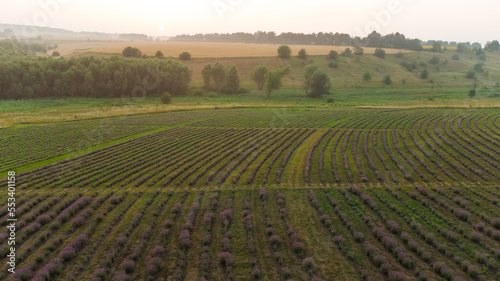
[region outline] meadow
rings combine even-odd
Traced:
[[[0,171],[16,170],[18,230],[17,273],[8,275],[3,257],[1,279],[12,280],[395,280],[498,280],[500,272],[500,189],[499,185],[500,111],[494,108],[475,109],[467,108],[288,108],[242,108],[184,111],[40,124],[28,124],[0,129],[3,154]],[[0,208],[0,216],[7,217],[7,206]],[[1,245],[2,257],[7,254],[8,246]],[[4,239],[8,233],[5,228],[0,234]]]

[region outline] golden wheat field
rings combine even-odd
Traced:
[[[190,52],[194,58],[221,58],[225,57],[229,58],[242,57],[267,57],[276,56],[277,49],[279,45],[271,44],[255,44],[233,43],[197,42],[180,42],[158,41],[104,41],[84,40],[77,42],[73,40],[68,42],[61,42],[57,50],[64,56],[69,57],[79,56],[92,54],[96,55],[109,54],[120,54],[125,47],[129,46],[139,48],[144,54],[152,56],[160,49],[166,57],[176,57],[182,52]],[[341,51],[345,49],[345,46],[293,45],[291,46],[293,54],[297,54],[300,49],[305,49],[309,55],[326,55],[331,50]],[[391,54],[399,52],[410,52],[406,50],[386,49],[387,54]],[[365,53],[373,53],[376,48],[365,48]]]

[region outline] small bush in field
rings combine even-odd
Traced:
[[[306,269],[307,270],[312,269],[314,266],[314,261],[312,257],[308,257],[304,259],[302,263],[302,267]]]
[[[128,274],[132,273],[134,269],[135,265],[135,262],[132,260],[125,260],[120,264],[120,268],[126,272]]]
[[[497,229],[500,229],[500,218],[496,218],[491,220],[491,224]]]

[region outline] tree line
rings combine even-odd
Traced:
[[[158,96],[164,92],[168,92],[175,96],[188,94],[191,73],[187,66],[177,61],[166,59],[134,59],[115,57],[106,58],[84,57],[67,59],[63,58],[41,57],[29,59],[17,59],[4,62],[0,62],[0,99],[17,99],[51,97],[133,97]]]

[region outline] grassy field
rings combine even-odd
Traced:
[[[149,280],[356,280],[499,280],[500,265],[500,181],[499,170],[500,109],[439,108],[427,109],[299,108],[295,107],[203,110],[174,112],[0,128],[3,154],[0,171],[15,170],[17,191],[17,275],[7,275],[7,265],[2,257],[1,280]],[[5,243],[0,249],[3,258],[10,251]],[[2,207],[0,216],[7,217],[7,207]],[[0,236],[7,237],[8,231],[5,227]]]
[[[70,57],[92,55],[103,55],[115,54],[120,55],[125,47],[130,46],[138,48],[145,54],[153,57],[158,50],[162,51],[165,56],[170,57],[178,57],[181,52],[190,52],[195,58],[230,58],[253,57],[272,57],[277,55],[277,48],[281,45],[270,44],[221,43],[209,42],[181,42],[159,41],[118,41],[114,40],[106,41],[100,41],[94,40],[90,41],[82,40],[80,41],[55,39],[50,42],[57,42],[59,46],[57,49],[63,56]],[[293,53],[297,54],[300,49],[305,48],[310,55],[326,55],[331,50],[342,51],[347,47],[343,46],[296,45],[291,45]],[[409,52],[404,50],[386,49],[387,52],[393,54],[399,52]],[[376,48],[366,48],[366,53],[373,53]]]

